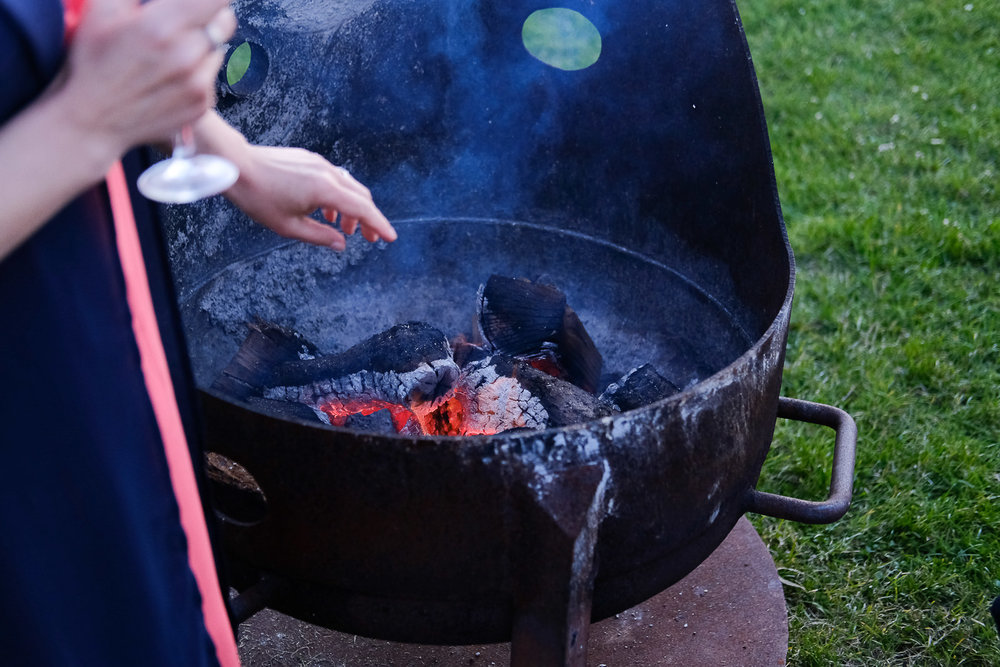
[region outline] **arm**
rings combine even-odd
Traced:
[[[119,153],[119,148],[86,131],[73,122],[68,106],[57,93],[45,97],[21,112],[0,129],[0,201],[3,205],[0,220],[0,259],[4,258],[80,192],[99,182]]]
[[[395,230],[374,203],[370,191],[345,170],[334,166],[317,154],[301,149],[252,145],[235,129],[214,112],[209,112],[194,125],[198,149],[228,157],[240,170],[239,181],[224,195],[252,218],[282,236],[340,250],[345,248],[345,236],[332,226],[325,225],[308,216],[320,208],[327,221],[334,222],[339,218],[341,230],[351,235],[359,228],[368,241],[394,241],[397,237]]]
[[[226,34],[231,34],[236,24],[226,0],[161,0],[140,6],[133,0],[90,0],[62,72],[45,93],[0,128],[0,259],[4,258],[75,196],[101,180],[111,164],[131,146],[167,139],[176,127],[201,117],[212,102],[212,85],[222,59],[204,33],[205,23],[213,22]]]

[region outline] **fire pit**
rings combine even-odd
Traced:
[[[680,579],[706,558],[747,510],[810,522],[833,522],[845,512],[851,495],[855,434],[851,417],[835,408],[778,397],[795,278],[793,261],[779,210],[763,114],[737,12],[729,1],[588,3],[569,15],[534,2],[361,2],[235,2],[244,39],[267,58],[256,91],[235,86],[220,102],[221,110],[253,140],[306,146],[346,166],[369,186],[401,236],[391,245],[350,244],[344,255],[278,242],[217,200],[168,211],[168,236],[198,383],[203,389],[209,448],[234,480],[217,489],[225,546],[238,585],[247,590],[235,603],[243,616],[261,604],[317,624],[372,637],[427,643],[512,642],[512,664],[583,664],[588,624],[642,601]],[[328,353],[338,353],[403,321],[423,321],[448,331],[471,331],[469,302],[492,273],[558,285],[603,355],[605,372],[619,376],[648,361],[681,390],[649,405],[568,426],[471,437],[376,434],[271,414],[209,388],[258,317],[295,329]],[[831,497],[816,503],[761,493],[754,489],[779,416],[827,425],[837,430]]]

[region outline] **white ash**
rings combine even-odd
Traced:
[[[446,399],[460,374],[460,370],[451,358],[445,358],[422,363],[411,371],[400,373],[363,370],[344,377],[327,379],[300,386],[280,386],[266,389],[263,396],[269,399],[299,402],[319,411],[322,405],[357,401],[386,403],[404,406],[416,411],[424,412],[434,410]]]
[[[544,428],[548,425],[549,415],[539,399],[533,395],[514,378],[498,374],[491,358],[465,365],[457,391],[458,395],[464,397],[463,403],[466,410],[465,426],[469,434],[482,434],[497,433],[516,428]]]

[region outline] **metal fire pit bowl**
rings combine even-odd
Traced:
[[[252,224],[222,199],[167,209],[167,235],[198,383],[205,388],[232,356],[256,315],[298,329],[326,352],[337,352],[403,320],[425,320],[449,334],[471,331],[476,288],[492,273],[543,280],[562,289],[603,354],[609,376],[650,361],[684,390],[650,406],[567,428],[470,438],[384,436],[275,418],[203,390],[209,449],[245,467],[264,494],[248,514],[237,489],[217,489],[225,550],[243,595],[233,603],[240,618],[261,604],[320,625],[379,638],[427,643],[468,643],[511,640],[513,664],[582,664],[588,622],[628,608],[673,584],[708,556],[747,510],[814,523],[835,521],[849,505],[856,435],[851,417],[835,408],[778,397],[794,283],[794,265],[779,208],[763,113],[736,6],[725,0],[562,3],[573,11],[563,32],[543,30],[561,14],[532,14],[552,6],[524,0],[295,2],[235,2],[241,29],[232,44],[252,43],[251,84],[225,82],[219,110],[256,142],[305,146],[348,168],[367,185],[401,234],[397,243],[369,245],[354,238],[344,254],[284,242]],[[780,497],[754,490],[779,416],[820,424],[836,429],[831,496],[820,503]],[[597,61],[581,69],[557,46],[582,42],[590,59],[596,52],[594,34],[601,35]]]

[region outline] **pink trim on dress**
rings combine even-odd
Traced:
[[[203,615],[207,630],[214,643],[219,663],[224,667],[235,667],[240,664],[235,640],[221,593],[201,501],[164,351],[160,337],[124,171],[120,162],[116,162],[107,175],[107,184],[115,226],[118,250],[126,285],[127,298],[132,315],[132,324],[141,359],[142,372],[163,441],[172,484],[179,507],[181,524],[187,537],[189,563],[201,593]]]

